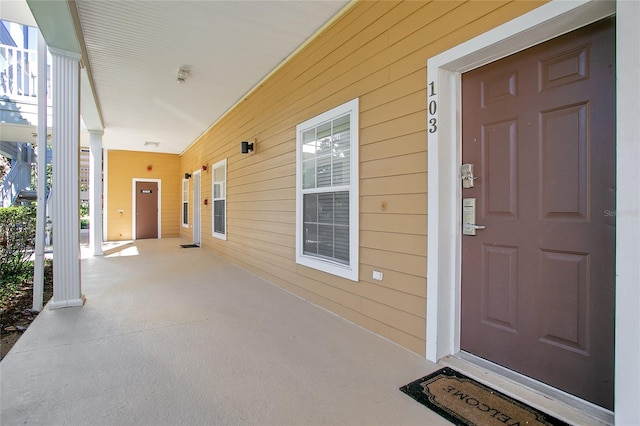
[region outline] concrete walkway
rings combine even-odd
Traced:
[[[181,239],[142,240],[106,251],[105,256],[82,259],[83,291],[87,299],[85,306],[52,311],[45,308],[0,365],[0,423],[4,426],[21,424],[74,425],[406,425],[445,425],[450,423],[400,392],[397,388],[439,368],[433,363],[304,301],[220,259],[205,249],[180,249]]]

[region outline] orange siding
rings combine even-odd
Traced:
[[[537,7],[542,2],[485,1],[367,2],[357,4],[209,130],[181,156],[180,174],[228,158],[227,241],[211,238],[211,206],[202,206],[202,242],[221,256],[308,300],[421,354],[425,352],[427,209],[426,62],[428,58]],[[295,264],[295,125],[356,97],[360,100],[360,282],[353,282]],[[203,198],[211,198],[211,175],[203,171],[202,180]],[[255,151],[247,155],[240,155],[240,143],[257,141]],[[373,269],[385,273],[382,282],[371,279]],[[181,228],[181,235],[190,238],[189,230]]]
[[[144,152],[111,150],[107,152],[107,192],[106,197],[108,201],[107,208],[107,240],[125,240],[132,239],[132,221],[133,217],[132,184],[133,179],[161,179],[161,237],[176,237],[180,235],[181,212],[181,191],[180,156],[173,154],[161,154]],[[149,164],[152,169],[147,171]],[[122,215],[117,211],[123,210]]]

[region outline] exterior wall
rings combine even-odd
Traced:
[[[420,354],[425,355],[427,235],[427,161],[426,62],[428,58],[535,8],[543,2],[472,1],[468,2],[361,2],[357,4],[217,123],[183,154],[179,174],[228,158],[227,187],[227,242],[211,237],[211,206],[202,206],[202,243],[223,257],[308,300]],[[360,280],[356,283],[295,264],[295,125],[356,97],[360,99]],[[211,173],[202,172],[202,198],[211,198]],[[243,155],[239,153],[242,140],[257,141],[255,152]],[[383,271],[383,281],[371,279],[373,270]],[[182,228],[180,234],[191,239],[188,229]]]
[[[161,237],[179,237],[181,194],[180,157],[175,154],[163,154],[144,152],[111,150],[107,151],[106,198],[108,202],[105,213],[107,217],[107,240],[113,241],[133,239],[132,230],[133,211],[132,190],[132,179],[161,179]],[[152,170],[147,170],[148,165],[152,165]],[[119,215],[120,208],[124,212]]]

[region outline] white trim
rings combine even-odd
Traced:
[[[438,129],[437,133],[428,133],[428,251],[427,270],[426,351],[427,359],[435,361],[460,351],[460,312],[461,230],[460,207],[461,188],[458,167],[461,161],[461,73],[471,70],[614,14],[616,2],[594,1],[553,1],[428,60],[427,67],[428,84],[433,82],[438,104],[437,112],[428,117],[437,119]],[[638,262],[632,258],[640,251],[638,230],[620,220],[617,225],[618,235],[630,232],[637,236],[633,241],[628,240],[623,248],[617,240],[617,265]],[[638,324],[638,300],[617,298],[616,323]],[[638,156],[625,155],[625,149],[631,154],[638,151],[628,142],[626,146],[618,145],[617,170],[637,170]],[[626,370],[626,365],[620,364],[621,352],[630,355],[637,352],[637,338],[630,339],[626,337],[616,339],[616,372]],[[617,190],[618,207],[638,205],[637,178],[634,185],[626,191]],[[623,394],[638,395],[640,376],[627,380],[632,392],[622,388],[617,374],[615,388],[616,399]],[[637,81],[637,64],[624,70],[618,69],[618,80]],[[618,135],[622,128],[634,127],[637,138],[637,127],[629,116],[625,121],[618,115],[617,120]],[[630,25],[625,29],[633,39],[638,40],[637,26]],[[628,103],[637,109],[637,95],[629,94]],[[628,406],[624,409],[635,412],[628,418],[638,420],[637,407]],[[625,288],[638,285],[631,275],[624,284]],[[620,293],[623,284],[618,273],[615,290]],[[626,38],[618,24],[618,39]],[[617,63],[625,53],[617,49]],[[633,314],[621,316],[621,308]],[[628,355],[625,364],[632,365]],[[620,407],[616,404],[616,419]],[[637,229],[638,218],[634,222]]]
[[[359,99],[356,98],[310,119],[296,126],[296,263],[305,266],[355,281],[359,281],[359,158]],[[349,265],[344,265],[315,257],[303,254],[303,236],[302,169],[301,165],[302,153],[300,146],[301,135],[304,131],[346,114],[350,114],[350,186],[343,188],[349,190],[349,218],[350,248]],[[338,187],[333,187],[334,192]]]
[[[211,166],[212,174],[211,205],[212,228],[212,236],[219,239],[227,241],[227,159],[225,158]],[[222,200],[223,198],[225,202],[224,221],[224,233],[215,232],[215,213],[214,208],[216,200]],[[224,167],[224,196],[222,197],[215,198],[214,194],[215,180],[215,170],[220,167]]]
[[[135,214],[137,206],[136,199],[136,182],[158,182],[158,195],[157,199],[158,207],[158,227],[157,231],[158,239],[161,239],[161,227],[162,223],[161,218],[162,211],[161,206],[161,198],[162,194],[161,185],[162,182],[161,179],[137,178],[132,178],[132,240],[136,240],[136,214]]]
[[[640,306],[640,263],[637,258],[640,251],[640,191],[638,187],[640,180],[640,126],[637,121],[640,116],[640,80],[637,73],[640,68],[640,27],[637,22],[640,15],[640,1],[618,1],[617,6],[616,28],[617,32],[616,68],[617,78],[617,162],[616,273],[615,404],[615,424],[624,425],[640,424],[640,405],[637,400],[640,393]]]
[[[192,172],[193,188],[193,201],[192,205],[193,209],[193,220],[191,225],[193,229],[192,234],[192,240],[193,244],[199,245],[201,244],[202,228],[202,208],[201,204],[202,196],[202,182],[201,169],[198,169]],[[196,176],[198,176],[198,183],[196,186]]]
[[[108,192],[108,183],[109,179],[108,168],[109,149],[104,148],[103,155],[103,229],[102,227],[103,235],[103,242],[107,241],[108,229],[107,227],[108,223],[108,199],[109,201]]]

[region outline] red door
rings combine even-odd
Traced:
[[[472,188],[462,188],[462,197],[476,200],[476,224],[486,226],[474,236],[462,235],[461,349],[511,369],[606,408],[613,409],[613,397],[615,216],[607,213],[615,210],[615,28],[613,17],[467,73],[462,76],[463,100],[463,163],[473,163],[476,179]]]
[[[158,238],[158,182],[136,182],[136,239],[145,239]]]

